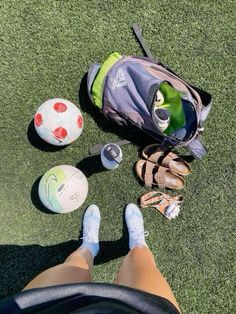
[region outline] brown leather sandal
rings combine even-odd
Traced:
[[[173,172],[177,174],[185,176],[191,173],[191,166],[185,161],[177,155],[171,152],[167,152],[165,153],[159,150],[159,145],[157,144],[153,144],[145,147],[142,152],[142,156],[149,161],[160,165],[168,168]]]
[[[165,188],[174,189],[180,189],[184,188],[185,182],[183,178],[178,175],[174,173],[169,169],[158,165],[146,160],[141,159],[136,163],[135,168],[137,175],[145,184],[145,185],[150,187],[153,186],[157,186],[161,189],[164,190]]]

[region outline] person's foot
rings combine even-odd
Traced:
[[[147,246],[146,241],[145,243],[145,238],[148,234],[149,233],[144,231],[144,226],[143,217],[141,212],[139,208],[134,204],[131,203],[126,206],[125,213],[125,218],[128,229],[129,235],[129,246],[130,250],[137,246]]]
[[[86,209],[83,220],[83,242],[80,248],[86,248],[91,252],[94,257],[98,254],[99,250],[99,232],[100,220],[101,220],[99,208],[94,204],[92,204]]]

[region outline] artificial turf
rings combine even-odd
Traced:
[[[213,107],[205,126],[204,140],[210,152],[202,161],[192,162],[192,173],[187,179],[182,210],[178,219],[170,222],[152,209],[143,210],[145,225],[150,234],[147,241],[161,270],[168,280],[184,313],[233,313],[235,308],[235,205],[236,201],[235,158],[236,145],[235,130],[235,15],[236,9],[234,0],[217,1],[203,0],[156,1],[148,0],[111,1],[83,0],[58,1],[54,0],[5,0],[0,3],[1,46],[0,53],[1,88],[0,121],[1,138],[0,189],[0,289],[2,297],[19,291],[31,278],[44,269],[61,262],[76,247],[83,210],[88,204],[95,203],[101,208],[102,220],[100,236],[102,243],[102,252],[94,268],[94,280],[111,282],[127,250],[126,242],[122,235],[122,215],[125,203],[136,202],[138,197],[147,190],[138,182],[133,170],[133,164],[138,158],[137,146],[129,145],[123,147],[124,161],[121,167],[113,172],[96,172],[97,159],[88,159],[88,148],[97,143],[107,143],[120,137],[120,130],[104,119],[88,101],[84,77],[90,65],[95,62],[102,62],[113,50],[125,54],[142,55],[141,49],[131,33],[132,22],[138,22],[154,56],[170,66],[186,79],[210,92],[213,97]],[[89,195],[83,207],[75,212],[64,215],[49,214],[41,206],[37,198],[37,188],[38,178],[51,167],[61,164],[77,165],[89,175]],[[55,97],[67,98],[81,108],[85,123],[82,135],[75,143],[63,149],[52,149],[38,141],[31,122],[37,107],[46,100]]]

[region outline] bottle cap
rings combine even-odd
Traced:
[[[119,146],[115,144],[111,143],[104,146],[101,152],[101,160],[104,167],[111,170],[116,168],[121,164],[122,160],[122,152]]]
[[[112,144],[108,144],[105,148],[103,154],[104,152],[104,156],[107,160],[112,161],[113,161],[113,160],[119,164],[122,162],[122,158],[120,158],[120,148],[116,145]]]

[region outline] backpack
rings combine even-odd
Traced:
[[[88,93],[90,98],[94,105],[98,107],[106,118],[115,122],[119,125],[129,127],[134,126],[145,132],[159,143],[161,149],[166,150],[175,147],[186,147],[196,159],[200,159],[208,152],[202,141],[201,134],[203,130],[203,124],[209,114],[211,107],[211,95],[205,91],[190,84],[180,77],[167,66],[159,61],[154,59],[143,39],[139,28],[136,23],[133,27],[135,33],[147,57],[128,56],[122,55],[116,52],[112,53],[103,64],[93,64],[90,68],[88,73],[87,82]],[[153,116],[153,108],[156,98],[157,92],[164,83],[165,88],[169,89],[172,94],[172,100],[177,99],[181,99],[181,108],[172,105],[172,113],[173,121],[178,121],[182,123],[180,115],[184,116],[184,125],[180,125],[180,129],[169,131],[167,134],[158,127]]]

